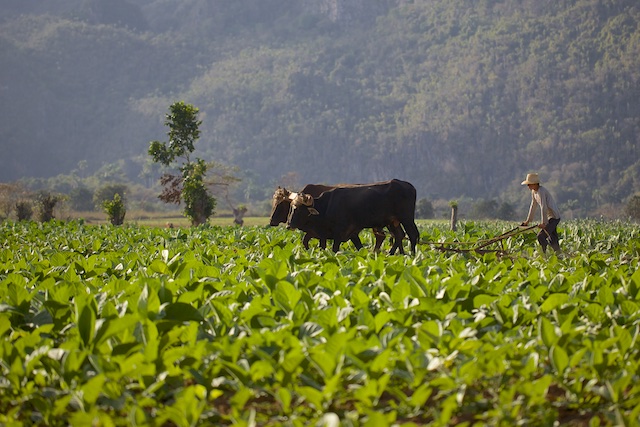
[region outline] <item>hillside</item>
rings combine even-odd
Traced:
[[[182,99],[200,108],[203,124],[198,156],[239,166],[243,176],[242,193],[255,200],[267,197],[284,176],[295,176],[299,184],[311,182],[367,182],[398,177],[414,182],[420,197],[449,199],[458,197],[489,198],[521,202],[524,196],[519,183],[528,171],[539,171],[564,207],[589,212],[608,204],[620,204],[640,189],[640,8],[635,0],[538,2],[534,0],[479,2],[468,0],[400,1],[321,0],[183,1],[137,0],[69,0],[50,2],[1,0],[0,4],[6,12],[0,22],[0,92],[4,101],[0,107],[0,145],[7,156],[0,157],[0,181],[67,174],[85,160],[88,174],[122,159],[127,179],[143,182],[148,142],[164,138],[163,118],[170,103]]]

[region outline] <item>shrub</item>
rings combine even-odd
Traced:
[[[27,221],[31,220],[33,213],[33,209],[31,203],[27,201],[23,200],[16,202],[15,206],[16,210],[16,216],[18,221]]]
[[[55,218],[54,213],[55,206],[65,198],[61,195],[54,195],[49,192],[45,191],[40,191],[36,196],[36,202],[38,209],[38,218],[40,222],[47,222]]]
[[[102,206],[104,211],[107,215],[110,222],[114,225],[123,225],[126,210],[124,201],[117,192],[111,200],[107,200],[103,201]]]
[[[124,202],[125,198],[125,195],[127,191],[127,186],[123,184],[110,184],[104,186],[100,188],[94,193],[93,200],[96,207],[102,208],[105,201],[112,201],[117,193]]]

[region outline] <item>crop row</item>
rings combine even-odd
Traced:
[[[353,425],[471,424],[510,424],[597,423],[604,425],[636,425],[640,412],[640,318],[640,229],[634,224],[578,221],[562,224],[563,258],[539,255],[533,233],[508,238],[501,247],[508,255],[442,252],[422,243],[416,256],[392,256],[348,249],[341,252],[302,247],[299,234],[279,228],[245,227],[209,227],[185,229],[91,226],[80,223],[1,223],[0,231],[0,423],[11,425],[205,425],[306,425],[314,423]],[[436,222],[420,226],[422,241],[472,241],[500,234],[507,225],[502,223],[466,223],[454,234]]]

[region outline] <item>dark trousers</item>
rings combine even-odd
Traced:
[[[542,248],[543,252],[546,252],[547,246],[549,245],[553,248],[556,253],[560,252],[559,239],[557,231],[557,226],[560,221],[560,218],[550,218],[547,225],[545,229],[543,229],[537,234],[537,238]]]

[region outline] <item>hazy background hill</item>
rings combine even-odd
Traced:
[[[203,122],[198,156],[238,166],[243,180],[237,192],[248,201],[266,199],[281,182],[364,182],[400,178],[414,182],[420,198],[451,199],[463,197],[521,202],[528,197],[519,184],[527,172],[538,171],[565,209],[584,214],[618,205],[640,189],[640,6],[636,0],[585,0],[542,2],[535,0],[474,1],[470,0],[248,0],[232,2],[225,0],[0,0],[0,150],[0,182],[78,172],[86,175],[118,169],[117,178],[152,186],[159,173],[151,167],[146,152],[150,140],[165,140],[164,115],[171,103],[180,99],[199,107]]]

